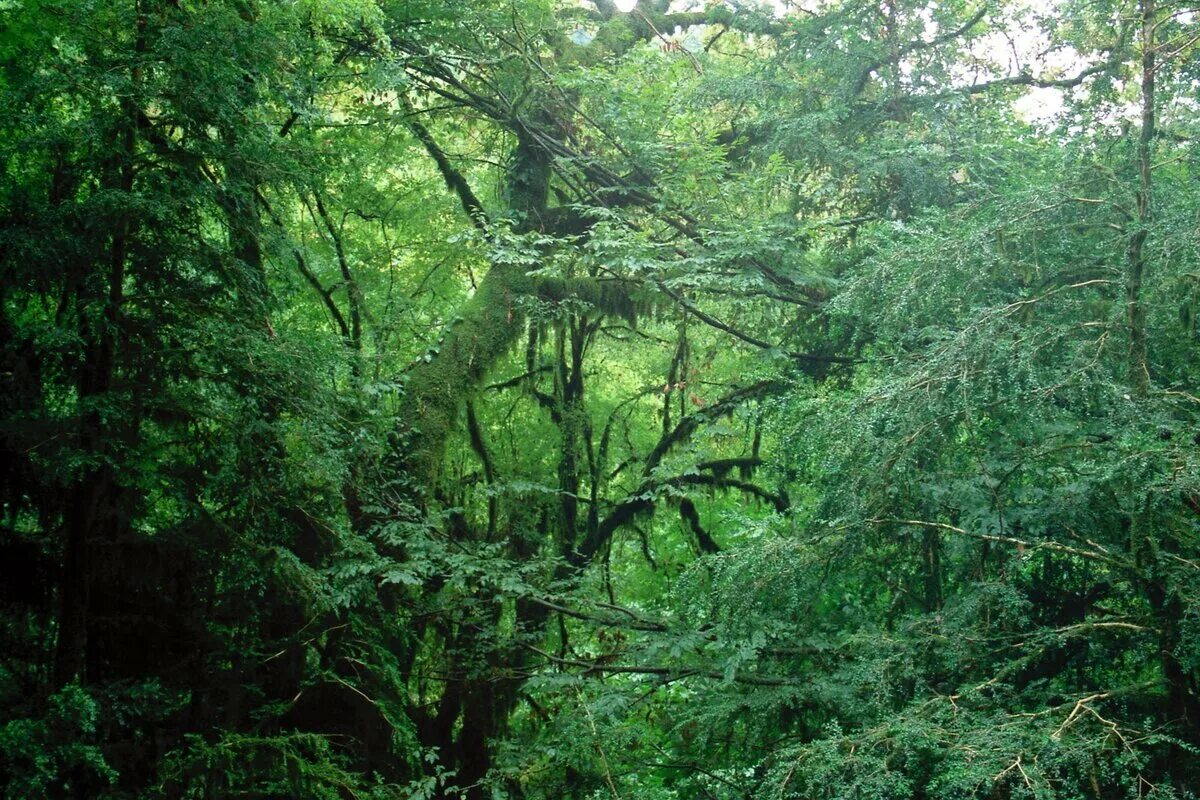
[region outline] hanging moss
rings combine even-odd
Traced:
[[[497,264],[490,269],[459,314],[462,321],[447,334],[438,352],[427,361],[418,362],[409,372],[406,396],[407,411],[400,418],[413,421],[409,435],[400,438],[407,443],[399,456],[402,467],[422,477],[430,487],[436,480],[445,443],[456,422],[460,403],[473,395],[493,365],[515,345],[526,328],[526,310],[522,299],[532,297],[549,302],[582,301],[603,313],[619,317],[633,325],[639,312],[626,283],[586,278],[554,278],[528,275],[525,266]]]
[[[543,300],[553,302],[572,300],[582,301],[604,314],[617,317],[632,325],[636,324],[638,310],[629,290],[629,285],[619,281],[601,280],[590,278],[545,278],[537,278],[535,295]]]
[[[613,315],[633,324],[638,314],[627,283],[591,278],[562,278],[530,275],[526,265],[494,263],[458,315],[461,320],[446,336],[437,353],[413,366],[408,375],[406,407],[400,418],[407,427],[396,440],[405,443],[396,454],[399,467],[413,475],[428,488],[436,483],[445,443],[458,418],[459,404],[472,395],[493,365],[512,348],[526,327],[526,297],[551,302],[582,301],[605,314]],[[538,144],[532,130],[518,129],[517,142],[510,160],[505,192],[516,222],[514,229],[517,234],[536,230],[559,209],[547,209],[551,164],[549,155]]]

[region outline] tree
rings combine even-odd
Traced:
[[[1,639],[0,782],[11,796],[618,797],[1190,797],[1197,732],[1194,411],[1193,19],[1173,2],[1061,4],[1039,16],[1015,4],[828,1],[795,8],[600,2],[302,2],[125,0],[103,4],[26,0],[7,9],[0,35],[4,231],[0,239]],[[1028,88],[1063,93],[1063,113],[1046,125],[1025,123],[1011,105]],[[1070,53],[1066,68],[1026,62],[1025,50]]]

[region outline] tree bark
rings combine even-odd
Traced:
[[[1151,157],[1156,125],[1155,84],[1156,57],[1155,38],[1157,10],[1154,0],[1141,0],[1142,27],[1141,32],[1142,57],[1141,86],[1141,123],[1137,146],[1137,159],[1139,182],[1137,194],[1137,227],[1130,239],[1127,251],[1128,261],[1127,290],[1127,324],[1129,336],[1129,351],[1128,368],[1130,384],[1137,395],[1143,396],[1148,392],[1150,380],[1147,358],[1146,327],[1145,311],[1141,296],[1146,265],[1145,244],[1151,219],[1152,175]]]

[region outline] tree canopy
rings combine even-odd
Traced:
[[[1200,288],[1200,9],[1174,0],[636,0],[0,0],[0,785],[5,798],[253,798],[730,800],[1193,799],[1200,797]]]

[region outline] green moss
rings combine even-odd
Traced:
[[[582,278],[567,279],[530,276],[522,265],[494,265],[459,315],[463,320],[448,333],[439,353],[427,362],[419,362],[409,373],[405,408],[400,415],[401,420],[412,421],[402,462],[404,467],[430,485],[436,482],[446,440],[455,427],[460,403],[472,396],[489,371],[516,343],[527,327],[520,300],[525,297],[535,297],[547,302],[583,301],[600,311],[635,323],[638,311],[625,283]]]

